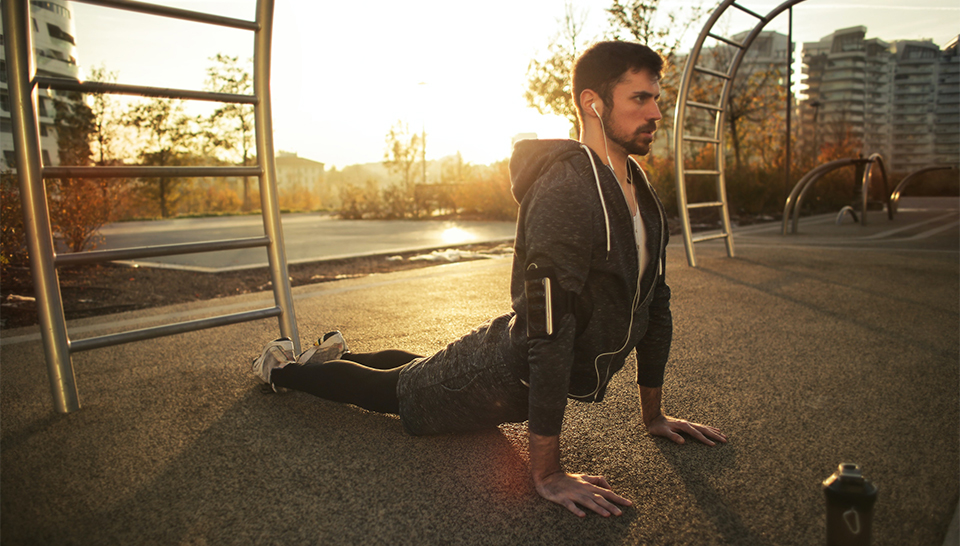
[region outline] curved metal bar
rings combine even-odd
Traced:
[[[921,174],[928,172],[940,170],[956,170],[955,166],[928,166],[910,173],[901,180],[890,195],[888,203],[888,209],[895,213],[898,207],[898,203],[902,193],[913,180]]]
[[[71,352],[268,317],[279,317],[281,333],[292,338],[298,351],[299,345],[279,214],[270,110],[270,61],[274,0],[257,0],[257,21],[249,22],[128,0],[80,0],[109,7],[255,31],[254,96],[227,95],[96,83],[67,83],[55,78],[36,78],[33,62],[29,2],[25,0],[1,0],[0,4],[10,92],[11,124],[15,147],[26,236],[37,301],[40,330],[55,408],[58,412],[67,413],[80,409],[74,372],[70,356]],[[37,118],[37,96],[41,86],[55,88],[61,85],[87,91],[152,93],[156,95],[177,94],[198,100],[221,100],[254,105],[260,166],[221,168],[152,168],[140,166],[107,168],[91,167],[41,167]],[[265,237],[135,249],[55,257],[43,177],[172,176],[239,176],[248,174],[260,177]],[[57,264],[78,263],[125,255],[160,254],[241,248],[266,245],[277,307],[92,339],[69,342],[56,268]]]
[[[839,212],[835,221],[836,225],[841,225],[843,217],[848,214],[853,218],[854,222],[859,222],[858,217],[853,207],[848,205],[841,208]]]
[[[819,172],[817,175],[809,179],[801,189],[800,193],[796,201],[792,214],[792,232],[797,234],[798,228],[799,217],[803,202],[807,194],[816,182],[825,175],[834,170],[841,168],[846,165],[840,165],[835,168]],[[857,158],[849,160],[852,165],[862,164],[864,160]]]
[[[727,9],[731,6],[756,16],[760,19],[756,27],[738,47],[729,71],[724,77],[724,84],[717,110],[714,140],[717,145],[718,195],[724,204],[721,212],[727,244],[728,256],[733,257],[734,253],[725,188],[725,160],[722,152],[724,137],[724,116],[732,86],[741,62],[747,50],[770,20],[803,0],[788,0],[773,9],[765,16],[755,14],[735,3],[735,0],[724,0],[709,17],[691,50],[681,78],[675,110],[674,122],[675,180],[686,254],[689,266],[696,267],[696,261],[693,248],[694,242],[687,207],[687,196],[685,191],[683,142],[692,138],[684,136],[684,124],[686,107],[693,73],[697,70],[697,64],[705,39],[710,37],[713,26]]]
[[[256,151],[264,174],[259,178],[264,230],[271,242],[267,247],[267,251],[275,299],[282,312],[279,317],[280,334],[293,340],[296,354],[300,352],[300,340],[297,327],[290,283],[280,215],[273,141],[270,79],[271,73],[271,58],[274,0],[258,0],[256,20],[260,29],[255,33],[254,70],[254,95],[261,99],[255,107]]]
[[[37,89],[30,83],[35,70],[33,59],[33,42],[30,30],[31,22],[29,4],[26,0],[3,0],[0,5],[5,43],[5,53],[13,133],[23,215],[32,276],[37,303],[38,318],[51,391],[56,412],[67,413],[80,409],[80,402],[69,350],[69,343],[58,278],[54,262],[54,248],[45,187],[42,180],[41,150],[36,111]]]
[[[866,225],[867,221],[867,214],[869,199],[869,189],[871,178],[872,167],[875,163],[879,165],[882,176],[884,192],[886,199],[889,219],[893,220],[893,214],[889,204],[889,195],[886,171],[882,155],[878,153],[874,153],[869,156],[867,160],[868,162],[864,171],[861,188],[862,188],[861,195],[862,199],[861,210],[861,226]]]
[[[797,183],[786,200],[783,213],[782,228],[782,235],[787,235],[791,217],[793,215],[792,233],[796,233],[800,206],[799,205],[802,199],[801,195],[805,193],[811,185],[822,176],[827,173],[845,166],[856,164],[860,160],[856,158],[849,158],[829,162],[816,167],[803,176]]]

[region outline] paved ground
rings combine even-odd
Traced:
[[[570,404],[563,434],[563,462],[569,470],[605,474],[616,490],[637,504],[620,518],[577,518],[537,497],[529,480],[524,425],[467,436],[418,438],[405,434],[397,420],[298,394],[266,395],[244,366],[277,331],[276,321],[268,320],[74,355],[83,410],[66,416],[53,413],[42,353],[35,329],[4,332],[0,376],[2,428],[0,471],[0,538],[4,544],[652,544],[810,545],[824,543],[824,502],[819,483],[842,461],[857,461],[880,490],[875,516],[874,545],[942,545],[960,496],[960,253],[948,230],[920,245],[824,243],[847,225],[807,241],[760,233],[738,237],[737,258],[728,259],[718,243],[697,246],[698,268],[688,268],[678,239],[671,245],[667,276],[674,290],[675,341],[668,370],[665,406],[670,413],[719,426],[731,439],[725,446],[677,445],[648,436],[640,428],[631,364],[616,378],[603,405]],[[398,347],[430,352],[482,320],[507,309],[508,260],[486,260],[294,289],[302,338],[339,327],[356,351]],[[143,326],[159,317],[183,319],[257,306],[258,294],[81,321],[71,325],[75,338]]]

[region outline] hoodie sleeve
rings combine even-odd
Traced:
[[[539,267],[554,267],[560,287],[577,295],[583,290],[590,266],[594,220],[586,199],[597,199],[595,190],[592,195],[585,191],[573,167],[567,162],[558,162],[543,175],[527,197],[522,211],[525,246],[524,270],[534,263]],[[529,399],[529,430],[534,433],[549,436],[558,435],[561,429],[573,361],[576,320],[572,314],[568,314],[559,321],[559,327],[552,338],[528,339],[528,354],[530,394]]]
[[[642,386],[650,388],[656,388],[663,385],[665,368],[669,356],[672,340],[673,325],[670,304],[671,291],[662,275],[658,280],[653,299],[649,309],[649,316],[647,329],[645,334],[636,347],[637,364],[637,383]]]

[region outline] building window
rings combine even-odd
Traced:
[[[71,15],[70,11],[61,6],[49,1],[31,0],[31,4],[32,6],[51,11],[67,19],[71,19]]]
[[[7,133],[12,133],[12,123],[10,119],[4,118],[0,120],[0,132]]]
[[[7,150],[3,152],[5,161],[8,167],[12,168],[16,168],[16,156],[14,151]]]
[[[51,164],[50,156],[48,151],[46,150],[42,150],[42,165],[45,166],[50,166]]]
[[[9,96],[6,90],[0,90],[0,110],[6,112],[10,112]]]
[[[68,42],[76,46],[74,37],[68,33],[64,31],[59,27],[55,25],[48,23],[47,25],[48,31],[51,37]]]
[[[6,83],[7,81],[7,77],[6,64],[5,60],[0,59],[0,82]]]

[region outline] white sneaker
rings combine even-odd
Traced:
[[[272,370],[282,367],[291,362],[296,361],[293,355],[294,349],[294,344],[289,338],[283,337],[268,343],[259,357],[253,360],[252,365],[252,369],[253,373],[270,386],[277,393],[277,388],[271,383],[271,374]]]
[[[318,362],[325,362],[333,360],[339,360],[345,353],[349,352],[347,345],[340,331],[333,331],[325,334],[310,348],[300,354],[296,359],[297,364],[305,364],[311,360]]]

